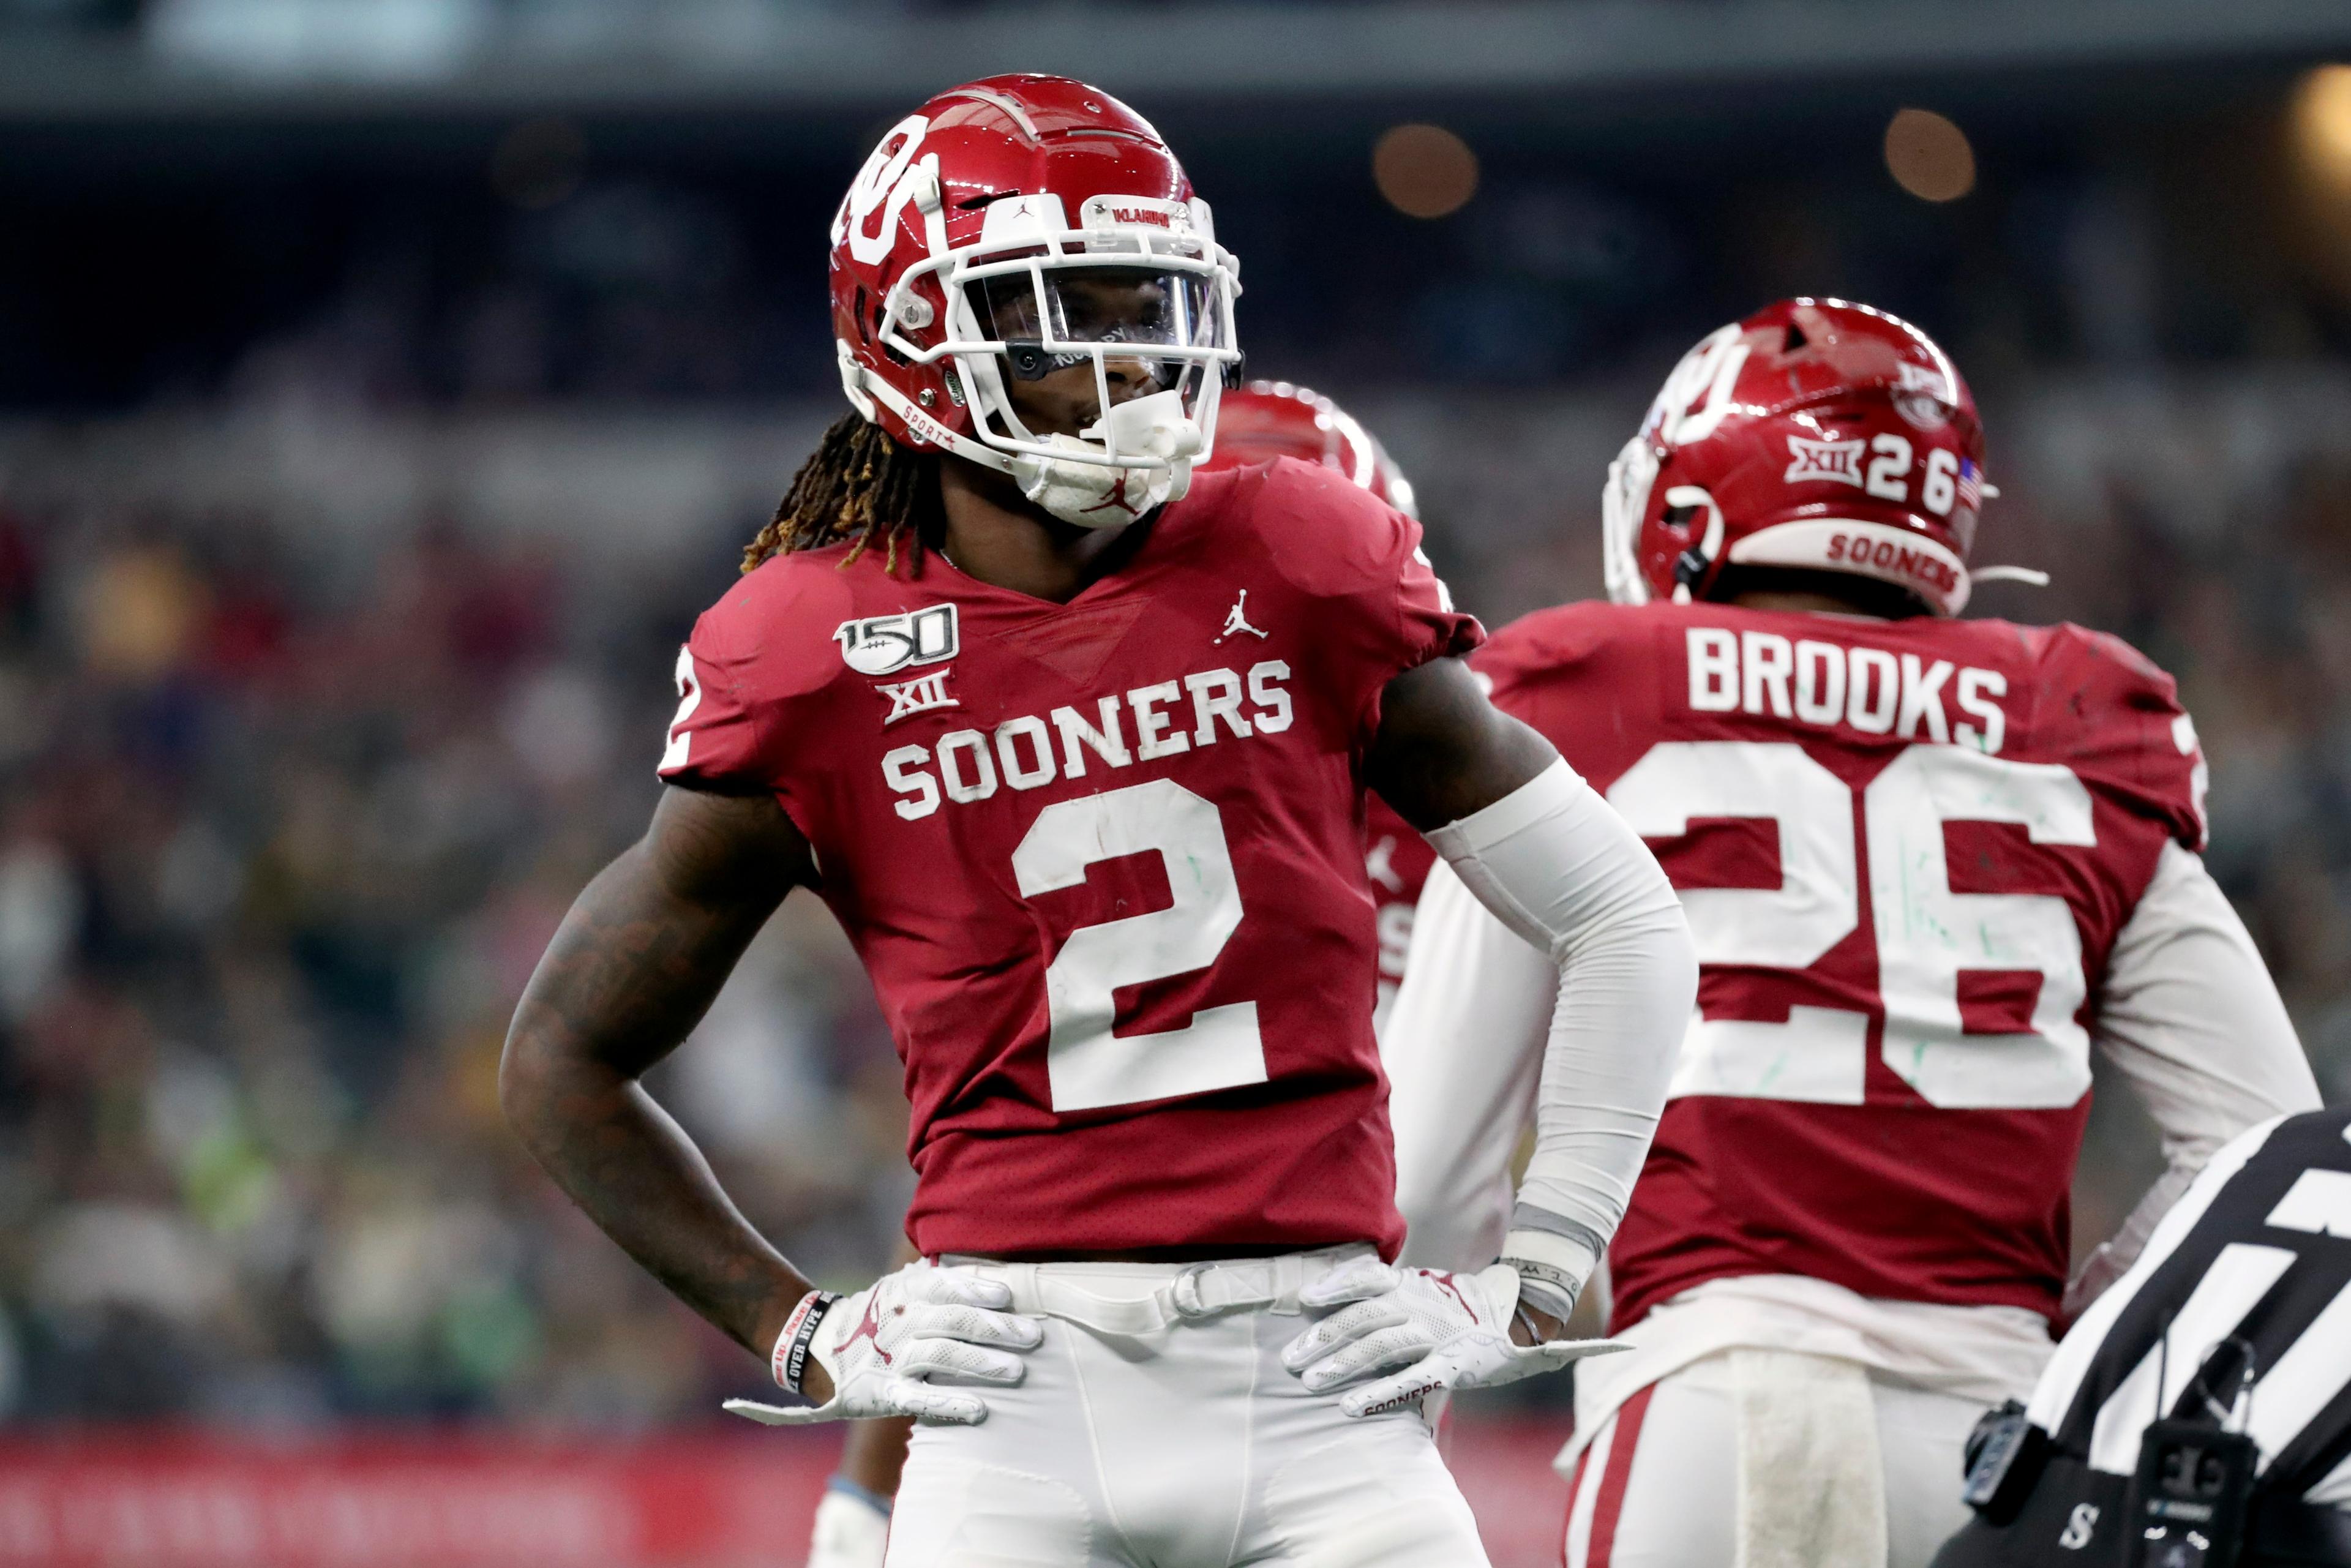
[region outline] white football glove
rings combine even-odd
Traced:
[[[1520,1276],[1508,1263],[1497,1263],[1475,1274],[1392,1267],[1367,1256],[1352,1261],[1300,1291],[1301,1305],[1309,1312],[1330,1312],[1284,1348],[1283,1364],[1317,1393],[1388,1373],[1352,1389],[1339,1400],[1344,1415],[1360,1417],[1410,1405],[1441,1391],[1491,1386],[1557,1370],[1583,1357],[1629,1348],[1620,1341],[1562,1339],[1524,1347],[1511,1342],[1510,1331],[1520,1290]]]
[[[836,1487],[827,1490],[816,1511],[810,1551],[804,1568],[883,1568],[891,1515],[862,1493],[852,1493]]]
[[[1032,1350],[1043,1337],[1038,1322],[1003,1311],[1012,1300],[1008,1286],[965,1270],[918,1261],[829,1306],[806,1349],[831,1377],[833,1396],[821,1406],[785,1407],[740,1399],[725,1401],[725,1410],[766,1425],[790,1426],[857,1418],[910,1416],[930,1423],[976,1425],[987,1418],[987,1405],[978,1395],[926,1382],[942,1373],[958,1381],[1008,1386],[1020,1383],[1026,1369],[1016,1351]]]

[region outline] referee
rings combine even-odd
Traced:
[[[1933,1568],[2219,1568],[2351,1563],[2351,1110],[2333,1109],[2264,1122],[2221,1149],[2157,1230],[2139,1261],[2085,1312],[2061,1343],[2026,1405],[1987,1416],[1969,1447],[1968,1498],[1978,1516],[1940,1549]]]

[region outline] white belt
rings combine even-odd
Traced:
[[[1296,1315],[1301,1289],[1352,1259],[1373,1251],[1366,1244],[1265,1258],[1178,1264],[1005,1263],[949,1255],[939,1261],[1006,1283],[1012,1292],[1011,1311],[1065,1320],[1102,1333],[1129,1337],[1157,1333],[1172,1325],[1255,1309]]]

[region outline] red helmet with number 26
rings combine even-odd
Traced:
[[[1080,81],[1016,74],[977,80],[940,93],[891,128],[856,176],[834,221],[830,270],[838,360],[845,392],[856,409],[906,445],[947,451],[1013,476],[1033,501],[1076,523],[1123,522],[1184,491],[1192,464],[1210,448],[1223,374],[1239,361],[1232,319],[1238,264],[1215,240],[1211,214],[1154,127],[1114,98]],[[1099,416],[1077,435],[1032,432],[1016,411],[1008,385],[1092,362]],[[1142,361],[1155,390],[1113,402],[1107,367]]]
[[[1727,565],[1786,568],[1858,574],[1899,585],[1935,614],[1958,615],[1971,591],[1968,559],[1984,486],[1982,435],[1971,393],[1945,352],[1917,327],[1869,307],[1829,299],[1787,298],[1703,339],[1675,369],[1635,435],[1613,464],[1603,500],[1608,591],[1619,602],[1708,598]]]
[[[1203,470],[1246,466],[1284,455],[1339,471],[1354,484],[1405,515],[1418,517],[1413,487],[1376,438],[1330,398],[1290,382],[1256,380],[1225,394],[1218,417],[1218,444],[1213,457],[1198,464]]]

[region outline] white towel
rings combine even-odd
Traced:
[[[1866,1371],[1852,1362],[1785,1351],[1738,1349],[1729,1355],[1737,1406],[1739,1498],[1737,1568],[1886,1568],[1887,1557],[1886,1504],[1874,1400]]]

